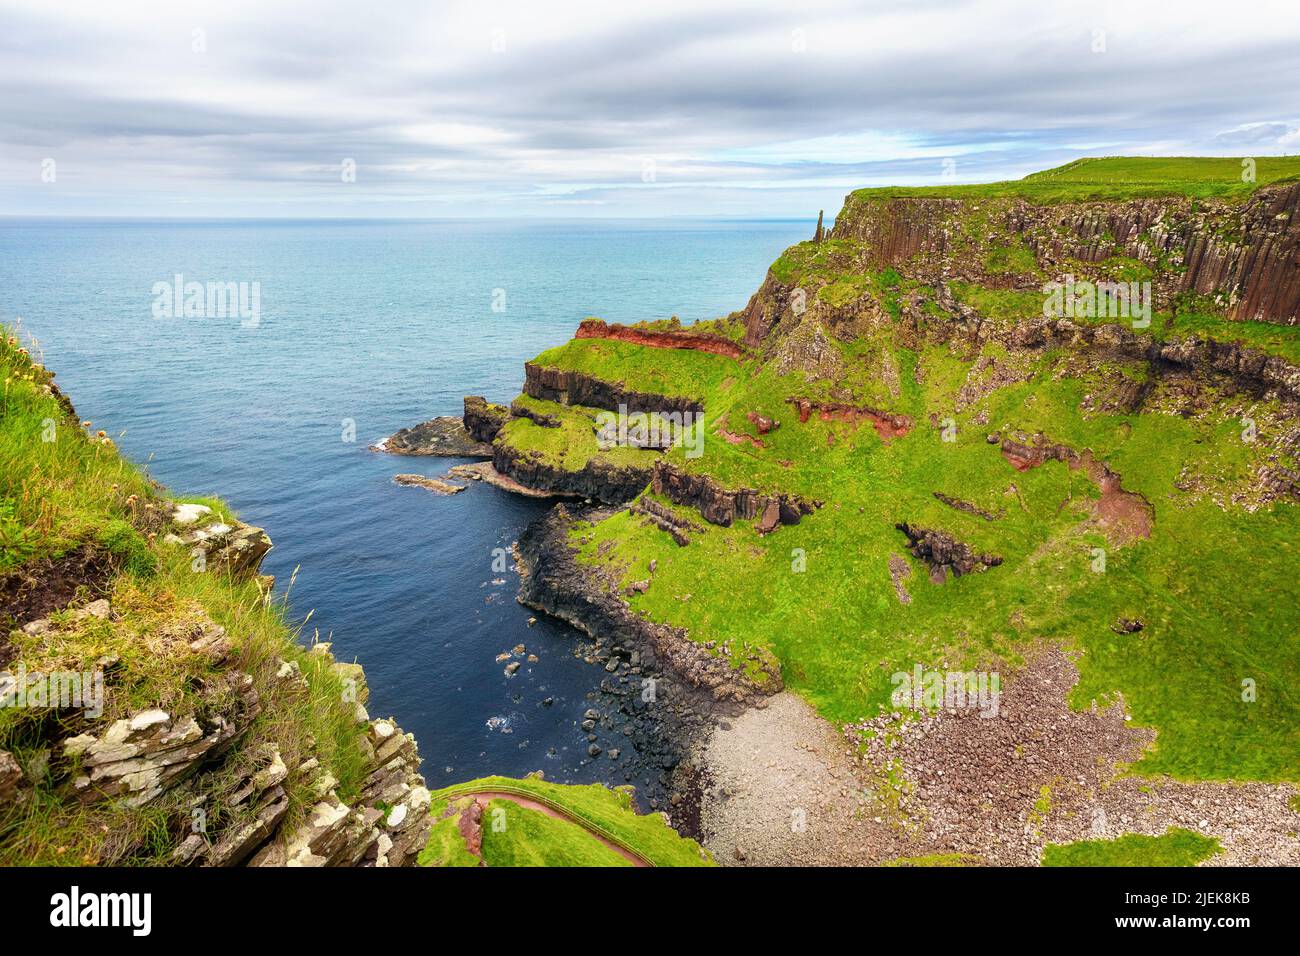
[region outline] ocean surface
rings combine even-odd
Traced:
[[[123,221],[0,219],[0,320],[31,332],[81,416],[115,437],[122,451],[177,494],[223,496],[246,521],[265,527],[275,544],[262,566],[282,590],[297,567],[289,609],[332,643],[338,660],[360,660],[369,678],[371,716],[392,716],[416,736],[431,788],[493,772],[518,776],[541,768],[553,781],[645,784],[629,759],[588,758],[588,739],[578,724],[605,671],[574,656],[577,632],[519,606],[515,573],[493,571],[494,549],[507,548],[548,505],[477,484],[450,498],[391,482],[399,471],[441,475],[455,459],[389,457],[366,448],[380,437],[438,415],[459,414],[466,393],[508,403],[522,387],[522,362],[567,339],[588,314],[624,323],[677,315],[684,323],[741,309],[782,249],[812,234],[811,222],[679,222]],[[246,283],[246,316],[165,317],[178,274],[183,281]],[[508,678],[494,657],[520,643],[539,658]]]

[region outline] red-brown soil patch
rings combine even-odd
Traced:
[[[685,331],[653,331],[606,323],[598,319],[587,319],[580,324],[574,338],[581,339],[592,339],[596,338],[622,341],[649,347],[694,350],[720,355],[734,359],[740,359],[746,354],[744,348],[737,343],[718,335]]]
[[[890,413],[862,406],[854,406],[842,403],[825,403],[803,398],[786,399],[797,408],[800,423],[806,423],[815,412],[822,421],[840,421],[855,424],[865,421],[873,426],[882,440],[887,441],[892,438],[905,436],[910,430],[913,424],[909,417]]]
[[[720,428],[718,434],[727,442],[734,445],[743,444],[749,444],[757,448],[762,448],[766,447],[764,442],[760,439],[750,435],[742,433],[734,433],[724,428]]]
[[[1025,471],[1051,460],[1064,461],[1073,471],[1082,467],[1091,480],[1096,483],[1101,493],[1095,512],[1098,521],[1109,533],[1112,540],[1119,544],[1135,538],[1149,538],[1154,524],[1154,508],[1141,494],[1124,490],[1122,486],[1122,477],[1094,457],[1090,450],[1077,452],[1067,446],[1056,444],[1036,446],[1025,445],[1006,439],[1001,445],[1002,456],[1018,471]]]

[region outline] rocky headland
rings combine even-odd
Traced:
[[[1210,600],[1190,619],[1168,595],[1193,544],[1203,585],[1241,595],[1240,563],[1218,559],[1233,542],[1287,534],[1300,501],[1300,358],[1296,215],[1300,186],[1289,180],[1206,200],[1155,185],[1070,187],[1081,176],[1106,175],[1103,160],[1006,184],[962,190],[866,190],[850,195],[833,226],[783,254],[743,310],[706,323],[582,321],[572,341],[525,364],[522,391],[488,433],[461,423],[492,444],[490,470],[527,490],[566,497],[518,542],[522,603],[573,624],[589,641],[581,652],[605,670],[630,736],[669,772],[662,778],[675,825],[701,835],[722,863],[1038,863],[1048,844],[1188,828],[1221,841],[1214,862],[1296,862],[1296,765],[1263,730],[1250,756],[1215,745],[1194,730],[1210,718],[1248,731],[1225,697],[1201,699],[1222,681],[1236,695],[1240,667],[1216,664],[1250,646],[1261,654],[1287,625],[1264,597],[1246,634],[1226,625]],[[1008,696],[998,719],[892,706],[887,676],[917,666],[1001,671]],[[634,440],[610,449],[598,423],[608,413],[705,416],[706,450]],[[1111,283],[1148,283],[1150,314],[1044,313],[1052,280],[1068,277],[1090,293]],[[1154,647],[1174,647],[1186,666],[1178,700],[1157,689],[1145,664]],[[1286,555],[1265,545],[1247,572],[1261,595],[1287,586]],[[1242,800],[1242,820],[1230,814],[1231,792]],[[1289,711],[1270,726],[1295,726]]]

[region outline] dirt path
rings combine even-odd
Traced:
[[[471,797],[478,806],[480,812],[474,815],[481,819],[482,813],[486,812],[488,803],[492,800],[497,799],[510,801],[521,807],[539,812],[549,817],[566,821],[582,827],[592,838],[638,867],[650,867],[652,864],[627,848],[590,829],[586,822],[555,807],[538,800],[503,791],[484,790],[457,794],[456,799]]]

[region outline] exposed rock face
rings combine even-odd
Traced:
[[[104,685],[99,701],[80,696],[61,705],[48,748],[53,757],[45,767],[66,800],[91,804],[112,799],[130,807],[146,807],[172,795],[202,814],[203,827],[189,820],[170,858],[177,865],[402,865],[412,862],[429,833],[429,793],[418,771],[420,761],[414,740],[389,720],[371,720],[363,705],[369,694],[360,665],[336,663],[323,643],[312,649],[355,694],[356,744],[364,756],[366,775],[355,800],[346,805],[337,794],[338,781],[321,766],[314,741],[307,740],[307,758],[287,765],[277,740],[248,740],[264,707],[253,675],[240,669],[225,630],[201,613],[188,629],[173,629],[156,637],[155,653],[194,664],[190,685],[197,693],[180,712],[148,707],[103,724],[99,708],[116,693],[117,658],[104,658],[95,664]],[[260,529],[223,525],[206,505],[170,504],[159,515],[175,528],[170,537],[204,551],[209,564],[243,577],[254,577],[271,542]],[[23,630],[58,643],[60,628],[74,627],[89,617],[113,619],[109,601],[100,599],[69,611],[58,624],[47,618],[27,622]],[[31,795],[22,770],[11,754],[0,751],[0,810]],[[296,660],[282,661],[266,686],[282,696],[308,695],[309,687]],[[286,833],[291,786],[306,786],[316,801],[302,826]],[[13,685],[13,674],[0,672],[0,686]]]
[[[62,741],[63,756],[77,760],[85,772],[73,779],[72,790],[83,803],[108,798],[120,798],[129,806],[143,806],[199,768],[201,762],[245,731],[262,708],[250,676],[233,671],[209,683],[215,701],[233,692],[235,703],[202,724],[192,715],[176,718],[159,708],[141,711],[129,718],[115,721],[100,735],[83,733]]]
[[[517,400],[510,405],[510,416],[516,418],[526,418],[540,427],[551,428],[561,427],[561,421],[556,415],[540,412]]]
[[[831,342],[821,322],[809,315],[782,339],[776,351],[776,369],[778,373],[803,372],[809,381],[838,379],[844,373],[844,365],[839,351]]]
[[[530,362],[525,364],[524,393],[534,398],[570,405],[578,405],[615,411],[625,404],[628,412],[703,413],[703,406],[698,402],[684,397],[668,396],[625,389],[621,383],[613,383],[576,371],[539,366]]]
[[[511,416],[511,410],[507,407],[487,402],[485,398],[478,396],[465,396],[463,403],[463,423],[465,429],[474,441],[484,443],[491,443]]]
[[[944,583],[949,572],[956,576],[978,572],[1000,565],[1003,559],[999,556],[978,553],[946,532],[916,528],[902,521],[894,526],[909,539],[912,554],[927,563],[931,570],[931,580],[937,583]]]
[[[935,499],[956,510],[979,517],[986,521],[996,521],[1000,516],[984,510],[969,502],[949,496],[943,493],[936,491],[932,493]]]
[[[690,542],[689,533],[703,531],[701,527],[685,520],[656,500],[642,496],[634,501],[630,509],[633,513],[644,515],[650,523],[669,534],[679,546],[687,546]]]
[[[628,342],[649,347],[694,350],[740,359],[746,354],[744,348],[736,342],[715,334],[682,330],[656,331],[632,328],[615,323],[607,325],[602,319],[588,318],[581,323],[575,335],[577,339],[597,338]]]
[[[708,476],[684,473],[674,466],[661,460],[655,464],[651,486],[655,493],[663,495],[676,504],[694,508],[710,523],[726,527],[738,520],[759,520],[760,534],[772,531],[779,525],[797,525],[803,516],[811,514],[821,504],[784,493],[766,494],[753,489],[726,490]]]
[[[562,492],[553,492],[525,485],[508,476],[497,471],[490,461],[452,466],[448,473],[450,477],[485,483],[511,493],[534,498],[548,498],[569,496]]]
[[[19,786],[23,778],[23,772],[14,757],[8,751],[0,751],[0,806],[17,800],[20,792]]]
[[[398,474],[393,477],[394,482],[400,485],[421,487],[440,495],[451,495],[464,491],[466,486],[459,485],[436,478],[432,478],[417,474]]]
[[[262,529],[236,521],[228,523],[216,519],[209,507],[195,504],[181,504],[174,507],[171,520],[178,532],[169,533],[164,537],[165,542],[187,546],[197,561],[200,557],[208,570],[226,571],[237,576],[254,575],[273,543]]]
[[[1011,278],[987,274],[984,243],[971,241],[958,226],[975,211],[987,218],[993,232],[1020,235],[1046,273],[1069,272],[1071,261],[1098,263],[1113,256],[1139,260],[1154,269],[1153,291],[1159,308],[1184,291],[1220,297],[1234,318],[1293,325],[1300,321],[1300,271],[1295,268],[1300,250],[1300,183],[1263,186],[1243,203],[1175,197],[1037,205],[1023,199],[877,198],[849,195],[831,237],[863,240],[876,266],[909,264],[909,270],[1006,286]]]
[[[474,437],[466,427],[462,418],[451,416],[441,416],[411,427],[402,429],[372,446],[372,450],[381,451],[399,455],[485,458],[491,456],[491,446],[489,442]],[[476,426],[482,431],[490,427],[482,420],[476,420]],[[466,398],[467,407],[470,400]]]
[[[252,866],[398,866],[413,864],[433,824],[429,816],[430,794],[418,769],[420,762],[413,736],[401,732],[391,720],[371,721],[365,739],[370,770],[354,807],[343,803],[332,789],[312,808],[307,822],[281,840],[263,847],[248,863]]]
[[[911,428],[913,423],[908,416],[895,414],[862,406],[854,406],[843,403],[813,401],[805,398],[788,398],[798,412],[800,422],[805,424],[814,413],[823,421],[842,421],[852,423],[866,421],[872,425],[883,440],[906,435]]]
[[[691,641],[684,629],[653,623],[630,611],[617,583],[600,568],[579,564],[567,541],[572,518],[565,505],[558,505],[543,518],[531,524],[519,541],[518,556],[521,573],[520,602],[566,621],[586,633],[624,646],[637,647],[644,658],[667,665],[691,685],[705,691],[714,701],[747,702],[781,690],[780,668],[770,656],[751,656],[748,670],[730,664],[725,646],[715,655],[704,645]],[[613,512],[597,511],[583,517],[599,521]],[[761,682],[749,674],[761,675]]]
[[[1067,319],[1048,319],[1044,318],[993,331],[978,340],[999,342],[1011,348],[1040,350],[1058,347],[1104,350],[1118,359],[1148,362],[1155,373],[1171,369],[1222,376],[1234,389],[1262,397],[1272,394],[1290,403],[1300,400],[1300,369],[1280,357],[1234,343],[1217,342],[1192,336],[1166,342],[1156,341],[1129,328],[1113,325],[1090,326],[1077,324]]]
[[[640,494],[650,482],[655,453],[646,451],[646,467],[616,466],[601,458],[594,458],[581,468],[570,470],[551,464],[535,452],[525,453],[502,440],[495,442],[492,464],[496,471],[527,487],[555,494],[584,497],[608,504],[625,503]]]
[[[1175,373],[1202,375],[1253,398],[1275,398],[1288,403],[1300,403],[1300,368],[1284,358],[1234,342],[1223,342],[1192,335],[1163,341],[1123,325],[1077,323],[1071,319],[1039,317],[1008,325],[984,321],[974,310],[957,304],[941,278],[936,280],[937,301],[947,310],[950,319],[942,320],[905,308],[899,332],[901,339],[967,346],[973,354],[996,343],[1015,353],[1036,353],[1055,348],[1067,348],[1080,355],[1097,354],[1114,361],[1140,364],[1149,369],[1153,378]],[[795,288],[782,285],[770,274],[746,307],[747,344],[756,347],[766,342],[779,359],[795,348],[783,330],[807,328],[808,321],[791,327],[790,300]],[[1135,382],[1133,394],[1115,396],[1114,404],[1135,412],[1151,385]],[[806,364],[815,378],[819,360],[814,357],[791,361],[792,369]],[[1016,379],[1015,369],[1002,370],[1007,381]],[[967,401],[979,395],[966,395]]]

